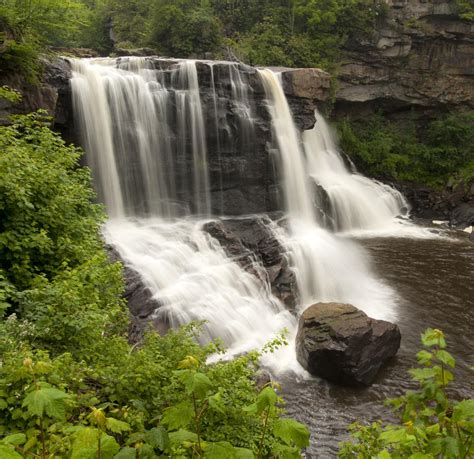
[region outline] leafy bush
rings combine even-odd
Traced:
[[[282,418],[282,401],[271,383],[259,391],[254,380],[259,354],[255,352],[228,362],[206,363],[209,356],[221,352],[219,344],[197,345],[198,325],[192,324],[161,337],[151,331],[138,346],[127,342],[125,305],[120,297],[123,289],[120,265],[108,262],[98,230],[104,217],[101,206],[92,203],[89,171],[78,166],[80,151],[66,144],[49,129],[43,113],[15,117],[11,125],[0,127],[0,340],[0,457],[7,459],[30,457],[102,458],[205,457],[265,458],[270,456],[299,457],[301,448],[308,445],[309,433],[305,427],[293,420]],[[16,94],[2,88],[2,94],[15,98]],[[278,338],[268,349],[283,343]]]
[[[458,114],[452,114],[431,122],[423,131],[417,132],[413,124],[397,124],[389,122],[380,114],[359,122],[341,121],[338,126],[341,139],[341,147],[353,160],[358,167],[366,174],[387,179],[412,181],[433,186],[443,186],[451,178],[458,180],[462,179],[468,181],[474,179],[474,133],[472,129],[474,118],[473,112]]]
[[[367,427],[356,423],[351,426],[353,441],[342,444],[339,455],[343,459],[356,458],[402,459],[407,458],[416,459],[441,457],[448,459],[471,458],[474,454],[474,399],[454,402],[448,398],[447,387],[454,377],[450,369],[455,367],[455,360],[446,350],[446,343],[443,333],[439,330],[427,329],[422,336],[422,343],[426,349],[421,351],[417,355],[420,368],[410,370],[411,378],[419,383],[419,389],[388,402],[400,417],[401,424],[384,426],[379,421]]]

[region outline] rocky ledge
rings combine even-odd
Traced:
[[[414,111],[430,116],[441,111],[460,109],[472,109],[474,105],[474,22],[461,19],[458,14],[456,2],[448,0],[387,0],[387,12],[380,18],[376,32],[371,39],[364,41],[350,40],[346,46],[345,55],[338,77],[339,86],[336,96],[335,116],[347,116],[361,118],[380,109],[394,117],[407,116],[407,112]]]
[[[223,219],[210,222],[204,225],[203,230],[207,232],[218,241],[228,256],[241,265],[245,270],[259,278],[270,283],[273,295],[277,297],[291,312],[295,310],[297,298],[297,294],[295,274],[290,268],[286,251],[277,238],[271,227],[276,224],[265,216],[251,216],[237,219]]]
[[[413,217],[430,220],[440,220],[449,222],[449,226],[459,229],[463,229],[474,225],[474,182],[453,184],[449,183],[443,190],[436,190],[425,186],[404,182],[392,184],[404,194],[412,206],[411,213]]]
[[[368,386],[373,382],[379,370],[385,362],[396,354],[400,346],[401,336],[397,325],[384,321],[370,318],[363,312],[351,305],[338,303],[318,303],[307,308],[300,318],[296,342],[297,359],[302,366],[312,374],[323,378],[335,383],[352,386]]]

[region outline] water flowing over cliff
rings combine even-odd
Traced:
[[[226,187],[229,182],[227,164],[239,158],[245,171],[256,164],[265,164],[261,169],[249,171],[256,183],[267,180],[270,168],[273,178],[275,208],[285,212],[280,224],[264,223],[281,244],[295,273],[298,287],[298,311],[312,302],[324,300],[350,302],[363,308],[374,317],[395,318],[391,290],[373,276],[363,251],[353,242],[328,230],[347,231],[364,228],[372,229],[392,225],[395,218],[406,212],[406,202],[397,191],[348,170],[336,149],[325,121],[317,112],[313,114],[317,123],[302,134],[284,91],[284,75],[268,70],[256,70],[233,63],[161,60],[127,58],[83,60],[74,61],[72,84],[75,116],[99,197],[105,204],[110,217],[104,231],[107,242],[113,245],[127,265],[140,275],[155,304],[153,319],[175,326],[194,320],[206,320],[203,339],[221,337],[234,354],[262,345],[285,327],[294,334],[295,319],[272,292],[270,275],[255,256],[246,269],[222,249],[218,241],[202,230],[204,223],[213,219],[212,215],[225,213],[229,205]],[[280,370],[294,365],[291,348],[272,362]],[[230,213],[249,214],[256,208],[250,205]],[[262,135],[265,140],[263,159],[261,145]]]

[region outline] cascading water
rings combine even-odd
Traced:
[[[195,216],[209,215],[212,207],[206,128],[216,132],[219,163],[221,151],[233,140],[226,137],[231,128],[218,120],[222,106],[217,93],[213,64],[209,62],[212,101],[206,103],[214,112],[214,123],[205,123],[196,61],[160,61],[161,69],[151,65],[147,59],[131,58],[127,59],[100,59],[73,61],[72,87],[76,118],[100,199],[105,203],[110,219],[104,229],[106,240],[115,246],[127,264],[138,272],[160,306],[156,312],[174,326],[194,320],[207,320],[203,338],[222,337],[233,354],[260,346],[286,326],[294,336],[296,321],[272,295],[268,282],[249,274],[227,256],[217,242],[201,230],[203,220],[199,221]],[[375,280],[371,274],[363,251],[346,238],[330,234],[319,221],[318,204],[312,197],[313,180],[327,191],[333,206],[343,211],[344,197],[331,194],[329,174],[334,173],[340,182],[355,180],[343,167],[332,171],[331,161],[336,163],[337,155],[325,135],[315,131],[304,134],[304,148],[277,75],[269,70],[260,70],[278,150],[279,173],[283,179],[283,194],[288,212],[289,234],[280,229],[277,233],[291,253],[299,286],[301,309],[314,301],[339,301],[350,302],[363,308],[372,316],[393,319],[391,290]],[[254,136],[254,107],[248,82],[235,63],[223,63],[228,69],[233,109],[240,123],[238,147],[247,152]],[[291,347],[266,362],[276,371],[297,366]],[[336,220],[341,229],[349,229],[374,219],[338,216]],[[392,196],[382,185],[360,178],[359,182],[379,194],[383,191]],[[329,158],[333,152],[336,159],[319,159],[322,151]],[[315,129],[324,125],[319,118]],[[376,196],[382,203],[388,198]]]
[[[307,168],[310,178],[321,188],[329,200],[326,206],[320,202],[319,204],[328,216],[333,227],[337,231],[350,231],[368,229],[378,229],[393,225],[396,217],[407,213],[409,206],[402,194],[393,188],[389,186],[355,173],[351,173],[346,166],[341,156],[338,152],[328,125],[322,116],[316,111],[316,123],[313,129],[303,133],[303,141],[307,162]]]
[[[295,126],[278,74],[268,69],[260,70],[268,102],[268,107],[273,123],[273,130],[277,141],[284,191],[289,219],[289,236],[281,235],[284,243],[289,249],[293,259],[300,296],[300,310],[304,310],[310,304],[320,301],[337,301],[351,303],[363,309],[370,315],[377,318],[394,318],[395,314],[391,309],[391,289],[377,281],[371,274],[363,251],[352,242],[334,235],[322,228],[317,220],[315,209],[317,203],[313,202],[308,172],[308,164],[313,165],[317,162],[312,156],[313,152],[306,150],[306,157],[303,152],[299,134]]]
[[[126,263],[138,272],[160,306],[155,313],[157,317],[164,317],[173,327],[195,320],[205,320],[203,340],[220,337],[229,348],[229,355],[260,347],[285,328],[294,329],[295,319],[271,293],[269,284],[248,273],[226,256],[219,244],[200,229],[203,223],[186,217],[176,220],[182,213],[180,207],[169,205],[179,197],[176,177],[183,175],[193,183],[192,195],[197,196],[192,213],[201,214],[209,212],[209,186],[207,178],[206,141],[195,63],[191,61],[179,62],[177,69],[172,69],[168,85],[162,71],[149,69],[145,60],[132,60],[119,63],[113,60],[74,61],[72,85],[76,115],[80,125],[88,161],[94,172],[94,181],[101,199],[105,202],[110,218],[104,229],[106,240],[115,246]],[[192,158],[191,177],[178,171],[187,156]],[[177,136],[173,137],[169,119],[175,119]]]

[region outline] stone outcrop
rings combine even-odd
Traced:
[[[69,94],[69,80],[71,76],[71,72],[70,65],[64,59],[58,59],[53,61],[47,61],[43,60],[40,64],[44,67],[44,71],[41,80],[38,84],[31,83],[24,78],[16,74],[10,74],[5,76],[0,79],[0,86],[4,85],[17,90],[22,94],[22,100],[18,103],[12,103],[0,98],[0,124],[7,124],[9,115],[28,113],[41,109],[46,110],[49,115],[53,117],[55,125],[60,129],[68,125],[72,124],[71,112],[70,108],[71,104]]]
[[[456,228],[463,229],[474,224],[474,183],[465,183],[461,182],[454,185],[449,183],[443,190],[436,190],[428,187],[410,183],[398,183],[394,184],[405,196],[411,204],[411,215],[418,218],[432,220],[441,220],[448,221],[451,226]]]
[[[238,215],[276,211],[280,208],[279,179],[275,172],[277,168],[274,163],[272,127],[266,105],[263,85],[257,69],[240,63],[197,61],[196,65],[205,124],[208,166],[210,179],[212,210],[214,214]],[[73,123],[71,91],[68,82],[71,75],[70,62],[65,58],[46,63],[44,77],[39,87],[16,81],[0,81],[20,90],[24,95],[23,104],[16,106],[6,103],[0,106],[0,116],[5,122],[7,115],[13,113],[28,112],[44,107],[54,118],[56,129],[60,131],[66,140],[79,144],[78,132]],[[280,69],[284,85],[297,125],[302,129],[309,129],[315,124],[314,109],[329,96],[329,74],[317,69]],[[193,166],[193,159],[190,153],[177,168],[176,184],[178,197],[186,207],[189,191],[189,179]],[[179,61],[173,59],[144,56],[150,66],[160,70],[164,79],[170,79]],[[250,122],[245,125],[242,116],[242,103],[238,97],[244,97],[246,92],[250,105]],[[240,78],[244,81],[243,94],[236,96],[235,83]],[[118,57],[118,62],[129,57]],[[192,139],[180,139],[189,143]]]
[[[349,304],[331,303],[318,303],[305,310],[300,319],[296,342],[297,359],[303,367],[311,373],[338,384],[353,386],[366,386],[371,384],[384,363],[396,354],[400,346],[401,336],[397,325],[384,321],[369,318],[366,314]]]
[[[474,108],[474,22],[459,19],[456,2],[448,0],[387,0],[388,8],[386,15],[382,18],[372,39],[362,42],[350,41],[346,47],[346,54],[339,73],[339,85],[336,96],[335,115],[361,118],[379,109],[392,116],[401,116],[409,110],[415,110],[428,116],[446,110]]]
[[[205,224],[203,230],[207,232],[220,243],[227,255],[242,266],[247,271],[259,278],[265,277],[270,283],[273,294],[290,310],[294,310],[297,298],[297,293],[295,276],[289,265],[286,252],[271,229],[271,225],[276,225],[267,217],[246,217],[237,219],[225,219],[212,221]]]
[[[114,247],[110,246],[105,246],[111,262],[120,262],[123,266],[123,275],[125,286],[123,297],[127,303],[130,315],[129,332],[128,334],[130,343],[136,343],[141,340],[145,331],[150,324],[161,334],[165,334],[170,327],[168,323],[154,316],[154,312],[161,306],[160,302],[153,298],[151,293],[138,272],[129,267]]]

